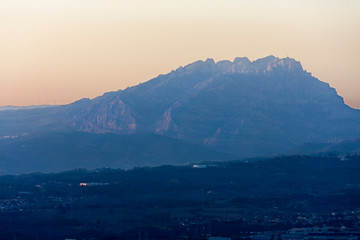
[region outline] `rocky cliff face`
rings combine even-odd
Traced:
[[[98,133],[111,132],[134,133],[136,130],[136,120],[132,114],[130,109],[121,99],[120,94],[115,95],[110,97],[106,97],[106,96],[92,100],[84,100],[79,102],[75,102],[70,108],[71,112],[66,119],[67,125],[75,129],[87,132],[93,132]]]

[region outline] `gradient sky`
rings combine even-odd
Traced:
[[[360,108],[360,0],[354,0],[230,0],[58,0],[0,0],[0,105],[65,104],[84,97],[92,98],[105,92],[125,88],[148,80],[161,74],[200,59],[212,58],[216,61],[246,56],[253,60],[270,55],[281,57],[292,57],[301,62],[304,68],[322,81],[329,82],[351,107]]]

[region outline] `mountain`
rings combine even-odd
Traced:
[[[177,140],[158,135],[150,134],[138,134],[128,135],[107,133],[105,134],[98,134],[79,132],[53,132],[55,133],[37,134],[15,138],[3,139],[0,143],[0,174],[12,174],[27,173],[39,171],[44,172],[55,172],[80,168],[94,169],[103,167],[122,168],[129,168],[145,166],[157,166],[166,164],[173,165],[182,165],[199,161],[203,161],[232,160],[231,156]]]
[[[288,152],[296,146],[306,142],[333,142],[360,136],[360,111],[349,107],[330,85],[319,80],[303,69],[299,61],[289,58],[281,59],[273,56],[269,56],[252,62],[246,58],[236,58],[232,61],[215,61],[211,59],[195,62],[136,86],[114,92],[110,92],[91,100],[83,99],[68,105],[50,108],[18,111],[0,111],[0,136],[16,136],[26,133],[46,131],[73,130],[94,133],[116,133],[129,134],[148,133],[161,135],[193,144],[201,145],[207,148],[244,157],[284,153]]]
[[[320,81],[304,70],[299,62],[289,58],[281,59],[269,55],[269,57],[252,62],[245,58],[236,58],[233,62],[227,61],[214,62],[210,59],[193,63],[134,87],[121,91],[109,93],[93,100],[85,100],[74,104],[73,108],[79,109],[78,105],[85,105],[68,119],[68,125],[84,131],[133,133],[139,131],[151,132],[175,138],[243,156],[249,156],[281,153],[291,149],[294,145],[306,142],[333,141],[358,136],[360,131],[360,112],[345,105],[343,100],[329,84]]]

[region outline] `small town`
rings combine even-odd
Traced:
[[[0,239],[34,240],[43,239],[65,240],[63,239],[90,240],[132,239],[137,240],[194,240],[287,239],[360,239],[360,178],[345,174],[350,170],[360,170],[359,155],[348,155],[344,161],[341,156],[332,156],[316,157],[293,156],[257,161],[216,162],[183,166],[165,166],[150,168],[137,168],[129,170],[115,169],[105,169],[90,170],[78,169],[71,171],[49,174],[40,173],[8,176],[0,176],[1,191],[0,208]],[[310,173],[319,171],[326,162],[327,168],[310,181],[304,181]],[[264,183],[262,175],[269,180]],[[303,169],[294,171],[299,165]],[[333,178],[335,171],[338,178]],[[282,182],[285,177],[289,182]],[[315,158],[318,164],[314,164]]]

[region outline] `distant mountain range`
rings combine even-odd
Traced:
[[[0,111],[13,110],[18,110],[33,109],[40,108],[53,107],[57,105],[39,105],[23,106],[18,106],[8,105],[6,106],[0,106]]]
[[[360,137],[360,111],[347,106],[337,92],[326,83],[319,80],[304,70],[299,62],[290,58],[281,59],[273,56],[269,56],[252,62],[245,58],[237,58],[233,61],[223,61],[215,62],[211,59],[195,62],[136,86],[114,92],[107,93],[94,99],[82,99],[69,105],[12,111],[0,111],[0,138],[14,138],[24,135],[64,131],[77,131],[100,134],[107,133],[117,133],[129,135],[146,134],[155,134],[203,147],[212,151],[221,152],[228,156],[247,157],[287,153],[303,143],[323,142],[328,143]]]

